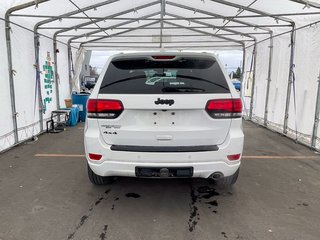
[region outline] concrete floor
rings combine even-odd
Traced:
[[[22,145],[0,155],[0,240],[14,240],[102,239],[144,239],[148,240],[159,239],[257,239],[320,240],[320,157],[310,150],[274,133],[249,123],[245,123],[245,146],[243,163],[238,182],[232,190],[214,190],[206,181],[197,179],[169,180],[120,178],[111,185],[99,187],[92,185],[87,178],[85,158],[77,155],[83,154],[83,128],[79,127],[69,128],[66,132],[58,134],[46,134],[40,137],[38,141]],[[72,157],[36,157],[40,153],[59,154],[76,154]]]

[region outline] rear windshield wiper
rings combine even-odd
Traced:
[[[162,92],[198,92],[196,93],[201,92],[205,92],[205,90],[200,88],[188,87],[164,87],[163,89],[162,87]]]
[[[131,77],[118,80],[105,85],[100,87],[100,89],[106,88],[107,87],[121,82],[125,82],[127,81],[139,79],[147,77],[144,75],[139,75]]]
[[[205,79],[192,76],[182,75],[178,75],[175,77],[179,78],[177,77],[183,78],[195,80],[206,82],[222,88],[229,91],[230,89],[227,87],[220,84],[215,83],[211,81]]]

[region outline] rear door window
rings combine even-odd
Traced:
[[[219,65],[214,59],[208,58],[203,58],[181,57],[175,60],[158,61],[148,58],[117,60],[112,61],[109,65],[100,87],[99,93],[106,94],[157,94],[176,93],[181,94],[208,93],[229,93],[230,91],[223,73]]]

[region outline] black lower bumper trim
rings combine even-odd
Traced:
[[[219,149],[217,145],[194,146],[141,146],[121,145],[111,145],[111,150],[115,151],[119,151],[140,152],[195,152],[214,151],[218,151]]]
[[[193,176],[193,167],[170,167],[166,168],[154,167],[136,167],[135,170],[136,177],[153,177],[172,178],[188,178]]]

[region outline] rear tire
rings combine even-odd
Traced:
[[[240,167],[233,175],[221,178],[221,179],[216,180],[216,182],[217,186],[223,188],[227,188],[233,186],[236,182],[238,178],[240,169]]]
[[[103,185],[112,183],[113,178],[111,177],[106,177],[100,176],[94,173],[90,167],[91,166],[87,165],[88,172],[88,176],[92,184],[97,185]]]

